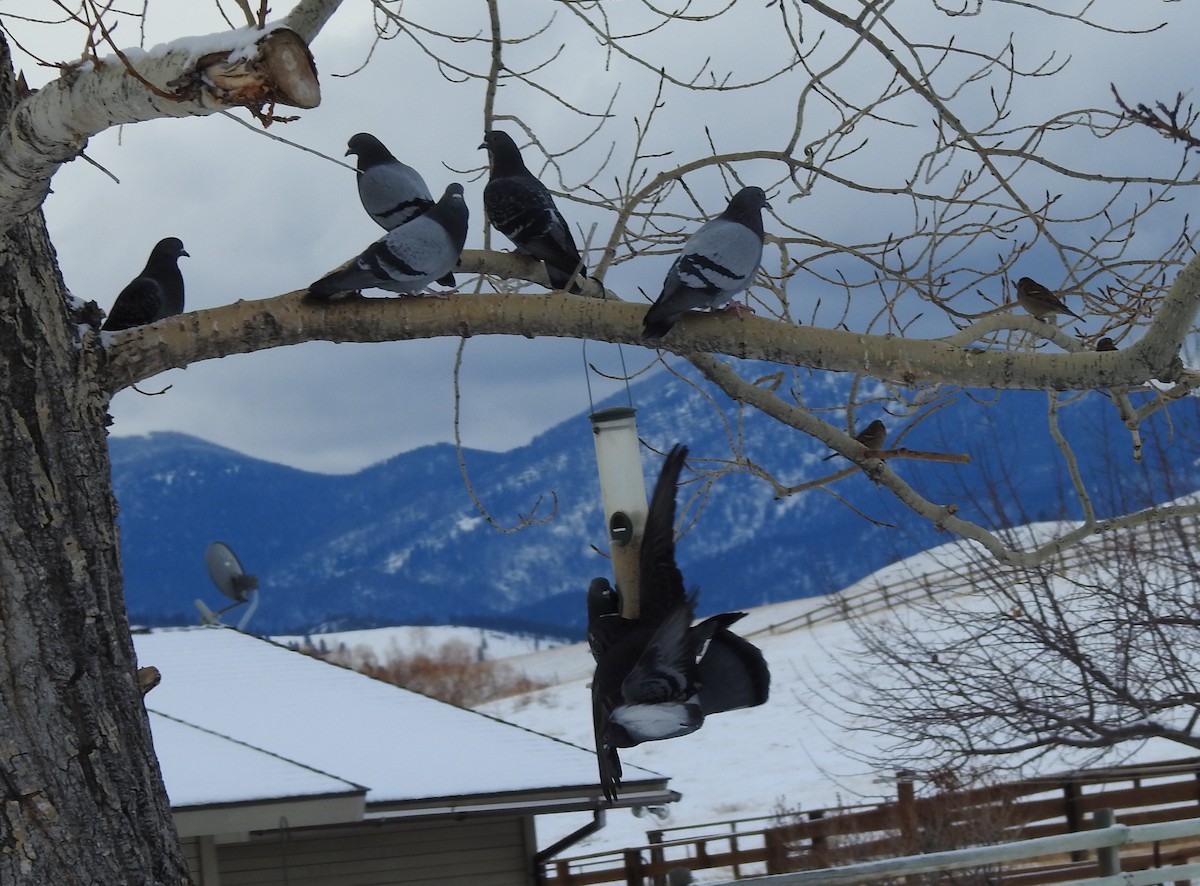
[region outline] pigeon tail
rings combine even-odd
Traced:
[[[643,327],[642,338],[649,340],[660,340],[672,329],[679,317],[679,312],[656,311],[657,305],[652,307],[643,320]]]
[[[763,704],[768,700],[770,684],[769,670],[761,651],[746,639],[722,628],[715,634],[698,666],[699,701],[705,716]]]
[[[563,290],[580,295],[583,291],[582,285],[577,281],[588,278],[587,269],[580,264],[577,271],[573,268],[569,271],[564,271],[553,264],[545,263],[550,285],[557,290]]]

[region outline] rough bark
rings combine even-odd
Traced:
[[[124,604],[105,429],[107,396],[97,385],[93,351],[78,348],[76,326],[40,209],[13,222],[0,241],[0,435],[3,481],[0,485],[0,617],[0,883],[181,883],[187,878],[135,677],[135,661]],[[7,45],[0,36],[0,117],[7,115],[13,100],[12,68]]]

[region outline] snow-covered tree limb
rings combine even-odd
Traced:
[[[151,50],[115,50],[113,55],[88,59],[63,67],[59,78],[21,98],[0,127],[0,231],[7,231],[18,218],[40,205],[49,191],[50,181],[61,165],[79,156],[90,137],[112,127],[159,118],[200,116],[235,107],[249,107],[257,114],[264,105],[281,104],[313,108],[320,102],[316,72],[305,46],[340,4],[340,0],[304,0],[287,17],[293,29],[271,22],[264,29],[244,28],[200,38],[184,38]]]

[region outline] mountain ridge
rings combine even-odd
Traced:
[[[310,473],[248,456],[174,431],[110,439],[130,618],[148,624],[194,624],[197,597],[215,607],[221,599],[203,571],[203,551],[212,540],[227,541],[261,582],[261,604],[250,626],[255,631],[295,633],[406,623],[464,623],[578,637],[584,621],[583,592],[590,577],[608,573],[597,479],[590,421],[583,414],[547,430],[511,452],[463,451],[473,488],[496,522],[509,528],[526,516],[551,519],[511,533],[494,531],[471,500],[452,444],[425,445],[344,476]],[[683,574],[699,586],[701,614],[829,593],[901,557],[945,539],[857,471],[826,492],[819,490],[777,500],[767,484],[743,473],[720,476],[702,500],[691,501],[701,483],[686,483],[680,493],[683,523],[696,519],[678,543]],[[971,471],[987,481],[957,490],[967,471],[953,465],[908,460],[895,467],[932,501],[958,501],[963,516],[975,520],[999,501],[985,486],[1020,488],[1027,502],[999,516],[1003,525],[1072,516],[1069,479],[1051,442],[1023,432],[1032,421],[1045,425],[1046,394],[1008,391],[994,406],[980,407],[966,395],[918,425],[903,446],[971,454]],[[743,412],[685,365],[635,382],[629,393],[638,408],[639,435],[650,448],[664,453],[675,441],[689,444],[694,466],[710,470],[735,447],[738,457],[767,465],[788,485],[836,471],[824,446],[754,411]],[[1085,477],[1114,476],[1114,492],[1099,510],[1114,513],[1200,487],[1195,457],[1181,467],[1174,451],[1161,454],[1161,464],[1126,467],[1129,436],[1101,395],[1093,393],[1060,410],[1059,420],[1069,434],[1089,440],[1076,453]],[[844,402],[846,381],[806,375],[803,395],[808,406]],[[1175,415],[1176,433],[1198,440],[1195,405],[1186,404],[1186,423]],[[661,460],[644,451],[643,466],[650,489]],[[624,393],[596,406],[625,405]],[[860,410],[860,425],[875,416]]]

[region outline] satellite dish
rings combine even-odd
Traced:
[[[201,623],[209,625],[220,625],[220,615],[245,603],[250,604],[238,625],[239,630],[243,629],[257,607],[259,582],[256,576],[246,574],[238,558],[231,548],[223,542],[217,541],[210,544],[205,553],[205,564],[210,578],[219,591],[234,602],[214,612],[199,599],[194,602],[201,614]]]
[[[246,574],[237,556],[228,545],[220,541],[215,541],[208,547],[205,557],[206,568],[213,583],[224,595],[239,603],[246,602],[248,592],[258,588],[258,580],[256,576]]]

